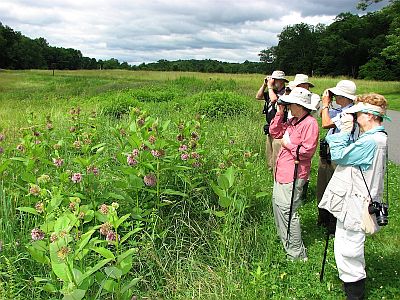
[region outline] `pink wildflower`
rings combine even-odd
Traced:
[[[139,150],[137,149],[133,149],[132,151],[132,155],[136,157],[139,155]]]
[[[127,157],[127,163],[129,166],[133,166],[137,164],[138,163],[133,154],[128,154]]]
[[[106,236],[106,240],[110,242],[112,241],[116,241],[118,237],[118,236],[114,231],[110,230],[107,234]]]
[[[63,159],[58,157],[59,158],[53,158],[53,164],[57,167],[61,167],[63,165],[64,161]]]
[[[75,173],[71,176],[71,179],[74,183],[78,183],[82,181],[82,177],[81,173]]]
[[[33,228],[31,232],[31,236],[32,240],[36,241],[37,240],[43,240],[45,236],[45,234],[42,230],[38,228]]]
[[[151,144],[154,144],[156,140],[156,137],[152,135],[151,135],[148,140]]]
[[[187,153],[183,153],[181,156],[181,159],[185,161],[188,160],[189,156]]]
[[[184,144],[180,145],[180,146],[178,150],[178,151],[182,151],[180,152],[185,151],[188,149],[187,145]]]
[[[44,203],[42,202],[38,202],[37,204],[36,202],[35,209],[38,213],[43,213],[44,211]]]
[[[191,158],[195,159],[199,159],[200,157],[200,155],[196,152],[192,152],[190,156],[191,156]]]
[[[38,185],[32,184],[29,190],[29,193],[35,196],[39,196],[41,191],[40,187]]]
[[[99,209],[100,212],[104,215],[108,214],[109,210],[108,206],[106,204],[102,204]]]

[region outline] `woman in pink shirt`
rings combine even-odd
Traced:
[[[274,177],[273,197],[272,197],[274,217],[277,230],[286,251],[288,258],[293,260],[298,259],[307,260],[306,250],[301,237],[300,219],[296,212],[301,203],[301,198],[303,187],[309,176],[311,167],[311,160],[316,150],[318,142],[319,128],[316,119],[310,115],[311,110],[315,109],[311,102],[311,92],[301,87],[297,87],[292,90],[290,94],[281,96],[278,102],[284,105],[278,105],[278,111],[270,126],[270,133],[273,138],[282,139],[281,145],[281,149],[278,155]],[[286,121],[284,110],[285,107],[289,108],[293,117]]]

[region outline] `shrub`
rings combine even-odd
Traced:
[[[157,85],[153,85],[151,86],[147,86],[140,89],[134,90],[132,92],[134,96],[138,101],[143,102],[164,102],[171,101],[175,99],[180,95],[179,90],[173,86],[169,86],[163,85],[164,86]]]
[[[109,117],[120,118],[124,115],[129,113],[131,107],[137,106],[138,102],[129,91],[119,91],[116,93],[109,93],[105,95],[100,96],[103,102],[104,100],[105,102],[100,109],[102,114]]]
[[[196,104],[198,112],[212,118],[228,117],[231,116],[241,114],[248,110],[247,98],[232,92],[220,91],[215,91],[213,92],[205,92],[194,96],[193,99]]]

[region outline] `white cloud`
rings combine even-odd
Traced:
[[[323,0],[319,1],[303,0],[290,0],[283,2],[276,2],[261,0],[201,0],[195,1],[171,0],[137,0],[133,1],[115,0],[40,0],[1,0],[0,5],[1,22],[31,38],[43,37],[53,46],[78,49],[86,56],[102,59],[116,58],[120,61],[136,64],[143,62],[152,62],[161,59],[175,60],[180,59],[214,59],[233,62],[256,61],[261,50],[277,44],[277,36],[284,27],[302,22],[314,25],[321,23],[330,24],[338,13],[349,11],[360,14],[355,8],[358,0]]]

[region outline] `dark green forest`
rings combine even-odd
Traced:
[[[259,51],[260,62],[231,63],[208,59],[204,60],[184,60],[170,61],[161,59],[157,62],[132,66],[125,62],[120,62],[114,58],[107,60],[99,60],[83,56],[80,50],[50,46],[44,37],[31,39],[5,25],[0,22],[0,68],[7,69],[112,69],[209,72],[226,73],[270,73],[275,69],[282,69],[288,74],[303,73],[322,76],[337,76],[341,75],[363,79],[394,80],[400,79],[400,0],[391,0],[388,5],[380,10],[363,15],[340,13],[330,25],[319,24],[315,26],[303,23],[285,27],[278,36],[278,45]],[[380,0],[365,0],[360,2],[360,8],[364,9],[371,2],[379,2]]]

